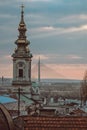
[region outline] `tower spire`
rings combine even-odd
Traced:
[[[23,43],[28,45],[29,43],[29,41],[26,41],[26,31],[27,31],[25,22],[24,21],[24,12],[23,8],[24,10],[24,5],[21,5],[21,18],[18,29],[19,33],[18,40],[17,39],[16,44],[19,44],[19,41],[22,40],[22,44]]]
[[[21,23],[24,23],[24,11],[23,8],[24,10],[24,5],[22,3],[21,8]]]
[[[19,23],[18,29],[19,33],[17,40],[16,39],[15,43],[17,46],[17,47],[14,52],[12,56],[13,58],[13,83],[12,81],[13,85],[23,85],[21,86],[26,85],[24,86],[31,84],[31,63],[32,53],[31,55],[30,50],[28,46],[30,43],[31,42],[27,40],[26,33],[27,30],[26,25],[24,21],[24,7],[22,4],[21,9],[21,19]]]

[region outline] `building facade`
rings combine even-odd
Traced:
[[[30,51],[28,46],[30,43],[31,42],[27,40],[26,34],[27,28],[26,30],[26,25],[24,21],[24,12],[23,7],[22,5],[21,14],[21,18],[18,29],[19,33],[18,39],[15,41],[15,43],[17,46],[17,47],[14,51],[13,56],[12,54],[13,60],[13,79],[12,84],[16,86],[18,85],[25,86],[31,85],[31,63],[32,55]]]

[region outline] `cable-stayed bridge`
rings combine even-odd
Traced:
[[[46,64],[41,63],[40,66],[40,72],[38,70],[38,62],[36,65],[35,63],[32,67],[32,72],[31,70],[32,74],[32,79],[35,79],[33,78],[38,79],[38,73],[40,73],[40,77],[42,79],[43,78],[47,79],[51,78],[56,79],[56,78],[67,79],[66,77],[57,71],[54,70],[56,69],[51,68],[49,64],[49,66]]]

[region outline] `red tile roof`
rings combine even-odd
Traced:
[[[24,116],[22,117],[24,121],[24,130],[87,130],[87,117],[49,117],[51,116],[47,117],[41,117],[40,115],[40,117]]]

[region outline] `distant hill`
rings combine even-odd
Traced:
[[[81,80],[71,79],[52,79],[48,78],[50,79],[41,79],[41,82],[48,83],[81,83],[82,81]],[[12,78],[2,78],[4,79],[0,78],[0,85],[4,84],[2,85],[8,85],[12,83]],[[36,79],[32,79],[32,81],[34,81],[38,82],[38,80]]]
[[[64,83],[81,83],[82,81],[83,80],[70,79],[41,79],[41,82],[52,83],[61,83],[59,82]],[[36,79],[35,79],[36,81],[38,80]]]

